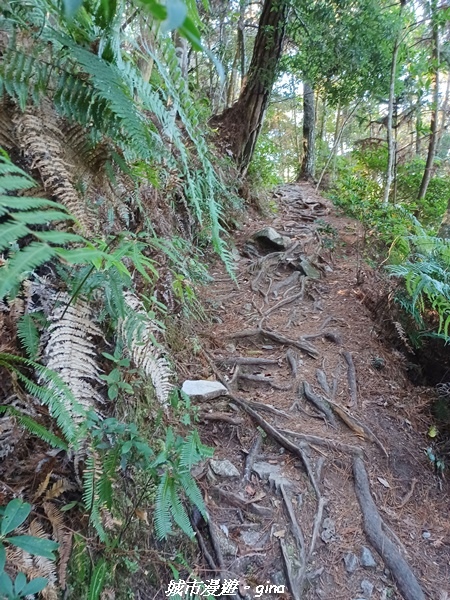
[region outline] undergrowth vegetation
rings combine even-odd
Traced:
[[[368,260],[375,264],[384,263],[389,274],[402,282],[395,295],[396,302],[403,312],[405,328],[414,347],[419,347],[425,338],[434,337],[449,341],[450,307],[450,290],[448,278],[449,252],[449,241],[437,235],[447,206],[450,177],[438,168],[428,187],[424,200],[416,200],[425,163],[419,158],[398,166],[395,195],[387,204],[382,202],[383,176],[386,166],[386,150],[382,147],[375,150],[356,150],[348,157],[341,157],[338,164],[336,181],[329,193],[331,200],[346,213],[360,221],[364,227],[365,249]]]

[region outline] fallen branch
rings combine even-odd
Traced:
[[[362,458],[354,455],[353,462],[353,470],[356,494],[362,511],[364,530],[370,543],[381,556],[386,566],[390,570],[402,596],[406,600],[425,600],[425,595],[411,569],[392,541],[383,531],[383,523],[371,494],[368,477]]]
[[[330,438],[324,438],[317,436],[306,434],[301,433],[290,430],[285,429],[281,429],[280,432],[296,437],[309,444],[323,447],[334,450],[352,454],[362,452],[362,448],[358,446],[349,445]]]
[[[348,381],[350,393],[351,402],[350,406],[356,408],[358,399],[357,397],[357,393],[356,372],[352,356],[349,352],[345,351],[342,354],[348,366]]]
[[[262,358],[256,357],[217,357],[213,359],[215,363],[225,365],[275,365],[279,364],[279,361],[275,359]]]
[[[294,300],[303,298],[304,292],[303,290],[287,298],[281,300],[275,305],[267,310],[263,313],[264,317],[269,315],[279,308],[288,304],[292,303]]]
[[[249,329],[236,332],[227,336],[227,338],[237,339],[261,335],[273,340],[281,344],[293,346],[303,351],[313,358],[317,359],[319,357],[319,353],[317,349],[305,339],[301,338],[297,341],[260,327],[256,329]]]
[[[200,415],[200,419],[204,421],[219,421],[228,423],[232,425],[240,425],[244,422],[242,418],[238,417],[233,417],[225,413],[216,412],[214,413],[204,413]]]
[[[292,389],[292,384],[286,385],[281,385],[277,383],[270,377],[266,377],[263,375],[255,375],[251,374],[239,373],[238,378],[254,382],[263,384],[270,385],[273,389],[281,391],[286,391]]]

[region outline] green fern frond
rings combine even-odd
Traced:
[[[32,315],[26,314],[20,317],[17,323],[17,334],[28,356],[31,360],[35,360],[38,354],[39,346],[39,334],[38,329]]]
[[[60,438],[54,434],[45,427],[37,422],[29,416],[22,413],[18,410],[11,406],[0,406],[0,414],[7,413],[15,417],[20,424],[33,435],[40,438],[52,447],[68,451],[68,445]]]
[[[171,488],[175,484],[166,471],[162,476],[157,489],[155,508],[155,527],[157,538],[161,540],[166,538],[172,530],[172,522],[170,509],[171,501]]]
[[[48,406],[50,414],[55,418],[58,426],[63,433],[65,438],[75,448],[79,441],[80,428],[74,420],[73,415],[77,415],[80,419],[85,418],[85,412],[67,386],[57,374],[49,369],[31,360],[21,357],[5,353],[0,353],[0,365],[4,367],[8,370],[14,372],[18,379],[24,386],[27,391],[42,403]],[[47,382],[46,386],[38,385],[21,371],[17,366],[28,367],[34,370],[41,378]],[[47,385],[51,382],[51,386]]]

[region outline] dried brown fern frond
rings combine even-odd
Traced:
[[[64,147],[64,136],[57,126],[55,113],[48,102],[44,102],[40,108],[29,108],[25,113],[15,117],[16,133],[20,146],[26,157],[31,158],[31,166],[38,170],[45,189],[69,210],[76,217],[84,234],[88,235],[94,233],[98,225],[95,221],[83,198],[75,188],[73,174],[74,167],[67,162]]]
[[[28,579],[34,579],[39,577],[43,577],[47,579],[48,583],[46,587],[41,593],[42,600],[58,600],[57,581],[56,564],[50,560],[46,558],[38,556],[32,556],[27,552],[19,548],[12,546],[8,546],[7,551],[7,566],[11,565],[15,573],[21,572],[25,574]],[[44,530],[41,523],[35,518],[30,524],[28,530],[21,528],[17,529],[17,533],[45,539],[49,539],[48,535]]]
[[[409,342],[409,340],[405,331],[403,327],[400,322],[396,321],[393,321],[393,324],[396,330],[398,335],[403,343],[405,347],[410,353],[414,354],[414,351],[411,346]]]
[[[100,370],[97,361],[97,351],[93,339],[102,335],[101,330],[93,323],[91,310],[87,302],[79,299],[73,304],[68,305],[71,298],[66,294],[60,294],[60,301],[49,316],[51,323],[48,329],[49,337],[45,348],[46,366],[57,373],[67,385],[74,395],[79,404],[86,410],[92,409],[96,402],[103,402],[102,396],[96,391],[91,382],[100,382],[99,375]],[[78,424],[84,418],[79,415],[71,415]],[[72,407],[66,407],[70,411]]]
[[[170,380],[174,377],[163,347],[156,342],[156,336],[159,332],[157,325],[148,315],[138,297],[130,292],[125,292],[125,302],[133,312],[133,317],[127,317],[121,325],[121,333],[127,344],[132,359],[136,366],[141,369],[150,379],[153,385],[157,399],[163,408],[167,410],[169,396],[173,386]]]
[[[67,568],[71,553],[73,536],[72,532],[66,529],[64,525],[64,514],[53,504],[49,502],[43,502],[43,508],[45,513],[49,520],[52,527],[53,537],[59,544],[58,578],[60,587],[64,589],[66,585]]]

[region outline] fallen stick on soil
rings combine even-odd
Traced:
[[[362,448],[358,446],[349,445],[330,438],[324,438],[307,434],[305,434],[286,429],[280,429],[281,433],[290,435],[298,438],[309,444],[324,447],[326,448],[351,454],[358,453],[362,453]]]
[[[267,317],[269,315],[279,308],[288,304],[292,303],[294,300],[303,298],[304,292],[303,288],[300,292],[282,300],[281,300],[275,305],[264,312],[263,315]]]
[[[232,425],[240,425],[243,423],[243,419],[239,417],[233,417],[226,413],[215,412],[213,413],[204,413],[199,415],[199,419],[206,421],[219,421],[228,423]]]
[[[303,393],[307,400],[313,404],[316,408],[318,410],[324,414],[330,425],[337,429],[337,423],[332,410],[328,402],[324,399],[313,392],[308,382],[304,381],[299,388],[300,394],[303,388]]]
[[[313,358],[317,359],[319,356],[318,350],[311,344],[302,338],[296,341],[266,329],[258,328],[256,329],[249,329],[236,332],[227,336],[227,338],[237,339],[262,335],[279,343],[296,347],[303,351]]]
[[[287,391],[292,389],[292,384],[284,385],[279,384],[274,381],[272,377],[266,377],[263,375],[255,375],[251,374],[239,373],[238,378],[241,379],[254,382],[259,383],[265,384],[271,386],[273,389],[281,391]]]
[[[242,365],[275,365],[279,364],[279,361],[275,359],[262,358],[256,357],[215,357],[214,362],[218,364],[229,365],[235,365],[233,364]]]
[[[246,458],[245,465],[244,473],[243,475],[244,481],[249,481],[250,479],[252,468],[255,460],[260,451],[262,444],[262,438],[260,433],[258,433],[254,441]]]
[[[348,366],[348,381],[351,401],[350,406],[356,408],[358,400],[357,393],[356,372],[352,356],[349,352],[345,351],[342,354]]]
[[[386,566],[391,572],[401,594],[405,600],[425,600],[425,595],[411,569],[394,544],[382,530],[383,523],[371,494],[368,477],[362,458],[354,455],[353,462],[353,470],[356,495],[362,510],[364,530],[369,541],[383,559]]]
[[[331,341],[337,345],[341,345],[342,344],[342,340],[339,334],[336,333],[332,331],[321,331],[320,333],[314,334],[310,334],[306,335],[301,339],[307,340],[321,338],[325,338]]]
[[[255,401],[250,400],[246,402],[250,406],[255,409],[257,409],[274,414],[274,415],[281,416],[291,419],[292,416],[285,412],[281,410],[276,408],[269,404],[262,403]]]

